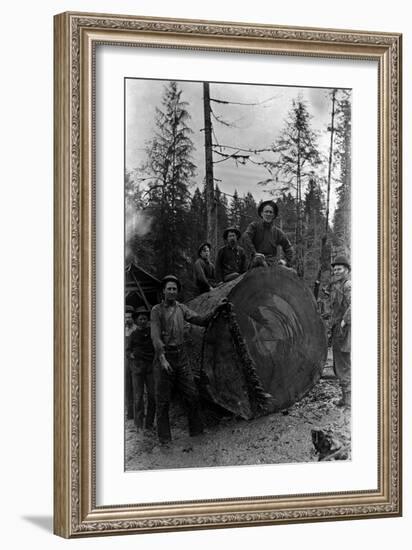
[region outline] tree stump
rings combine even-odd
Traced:
[[[203,314],[211,311],[222,298],[227,298],[230,304],[229,311],[217,313],[206,329],[190,325],[186,337],[188,351],[193,370],[199,376],[202,395],[221,407],[247,420],[259,414],[273,412],[287,408],[304,396],[320,378],[321,370],[326,359],[327,345],[326,329],[320,316],[312,293],[294,271],[281,266],[256,268],[188,302],[190,308]]]

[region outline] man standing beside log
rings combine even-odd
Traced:
[[[331,292],[331,321],[332,343],[334,362],[334,369],[342,391],[342,398],[337,402],[337,406],[350,406],[351,394],[351,361],[350,357],[351,345],[351,296],[350,265],[347,259],[343,256],[337,256],[332,264],[334,280]]]
[[[197,391],[184,345],[184,325],[185,321],[196,325],[205,326],[216,313],[227,305],[226,300],[221,300],[211,312],[205,315],[198,314],[176,300],[181,287],[180,281],[173,275],[169,275],[163,278],[161,285],[164,298],[161,303],[153,307],[151,314],[151,335],[156,354],[155,363],[155,381],[157,430],[160,443],[165,445],[171,441],[171,434],[169,418],[169,409],[173,387],[176,387],[181,395],[188,414],[189,435],[194,436],[203,433],[203,425],[200,414]]]
[[[130,366],[133,388],[134,414],[134,423],[138,432],[144,428],[149,430],[153,427],[155,412],[155,400],[153,370],[154,351],[150,331],[148,324],[150,314],[146,307],[142,306],[136,309],[136,328],[130,335],[128,339],[128,346],[127,351],[130,358]],[[147,406],[145,415],[144,396],[144,391],[146,387]]]
[[[276,263],[277,249],[278,244],[282,247],[285,257],[285,262],[288,267],[291,267],[293,256],[293,250],[290,242],[283,231],[278,228],[275,224],[275,220],[278,214],[278,208],[275,202],[271,200],[260,202],[258,209],[258,216],[262,219],[250,223],[243,236],[244,241],[246,245],[250,250],[252,254],[251,261],[253,267],[255,260],[263,257],[268,265]]]
[[[235,227],[228,227],[223,233],[223,238],[226,243],[225,245],[219,249],[216,261],[216,270],[218,279],[227,282],[232,280],[239,276],[240,274],[245,272],[247,267],[246,262],[246,255],[244,249],[238,245],[238,240],[241,235],[239,230]]]
[[[132,420],[134,416],[133,395],[133,389],[131,369],[131,360],[128,343],[130,336],[136,329],[136,325],[134,321],[134,317],[135,311],[133,306],[127,304],[125,307],[125,397],[127,413],[127,418]]]

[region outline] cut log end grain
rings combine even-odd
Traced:
[[[204,329],[192,326],[188,333],[188,347],[193,369],[199,373],[203,395],[220,406],[244,418],[250,418],[258,414],[286,409],[306,394],[319,379],[322,367],[326,359],[327,347],[326,329],[317,309],[313,294],[301,279],[292,271],[280,266],[255,268],[236,279],[200,296],[188,303],[188,307],[204,314],[212,311],[222,298],[226,298],[231,304],[230,312],[222,312]]]

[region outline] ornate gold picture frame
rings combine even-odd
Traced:
[[[401,150],[401,34],[200,21],[79,13],[65,13],[55,16],[54,44],[55,56],[54,229],[55,233],[54,416],[54,532],[62,537],[168,531],[330,520],[399,516],[401,512]],[[342,62],[370,61],[376,64],[377,134],[369,136],[377,151],[377,239],[369,243],[377,249],[377,349],[371,354],[377,357],[377,410],[376,487],[340,490],[298,491],[288,494],[241,494],[189,499],[141,500],[137,493],[134,501],[101,503],[97,497],[100,481],[96,471],[100,448],[96,444],[96,425],[100,411],[96,405],[98,395],[96,350],[99,344],[96,334],[96,317],[99,307],[96,280],[99,276],[95,245],[102,246],[96,224],[98,209],[99,182],[96,176],[96,125],[99,114],[96,110],[96,48],[104,45],[131,49],[150,48],[174,52],[215,52],[245,56],[282,56],[286,59],[300,58],[315,62],[327,59]]]

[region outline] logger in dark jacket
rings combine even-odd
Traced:
[[[205,327],[209,321],[220,308],[226,307],[226,302],[220,302],[216,308],[206,315],[201,315],[193,311],[183,304],[177,301],[177,296],[181,288],[180,282],[174,275],[167,275],[162,281],[163,301],[159,304],[154,306],[151,312],[151,335],[156,354],[155,365],[156,407],[157,428],[160,444],[167,444],[171,439],[169,412],[172,390],[176,387],[182,397],[187,410],[190,437],[203,433],[203,427],[198,402],[198,394],[184,345],[184,324],[187,322]]]
[[[136,327],[134,316],[135,316],[135,308],[128,304],[125,307],[125,399],[128,419],[134,419],[134,410],[133,387],[131,368],[131,361],[128,345],[131,334],[135,331]]]
[[[136,311],[136,329],[130,334],[127,346],[127,351],[130,358],[130,365],[133,387],[134,409],[134,420],[136,428],[139,432],[143,427],[150,430],[153,426],[155,414],[155,396],[153,370],[154,350],[151,338],[149,323],[150,312],[144,307],[139,307]],[[144,391],[146,387],[147,405],[145,415],[144,396]]]
[[[194,265],[194,273],[195,283],[199,294],[210,291],[214,287],[216,286],[215,267],[210,259],[211,253],[211,247],[210,243],[206,242],[200,245],[198,251],[198,258]]]
[[[350,406],[351,394],[351,360],[350,356],[351,348],[351,294],[350,265],[348,260],[343,256],[337,256],[332,264],[334,280],[330,296],[331,300],[331,320],[332,342],[334,365],[334,369],[342,391],[342,397],[336,404],[339,406]]]
[[[218,279],[227,282],[234,279],[246,271],[247,267],[246,253],[242,247],[238,245],[238,241],[241,235],[239,230],[235,227],[230,227],[224,230],[223,237],[226,243],[223,247],[219,249],[216,261],[216,270]]]
[[[275,224],[275,219],[278,214],[278,208],[275,202],[271,200],[260,202],[258,209],[258,214],[261,219],[250,223],[243,236],[245,244],[251,251],[252,255],[252,265],[256,257],[258,259],[264,257],[266,264],[270,265],[276,262],[277,250],[279,244],[282,248],[284,253],[286,266],[291,267],[293,256],[293,250],[290,242],[283,231],[278,228]]]

